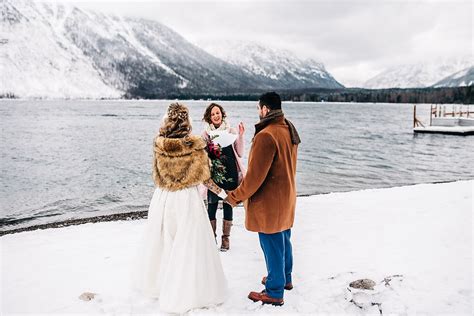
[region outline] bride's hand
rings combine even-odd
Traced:
[[[222,198],[224,201],[227,197],[227,192],[223,189],[221,189],[221,192],[219,192],[218,196]]]
[[[240,122],[238,126],[239,130],[239,135],[243,135],[245,131],[245,128],[243,122]]]

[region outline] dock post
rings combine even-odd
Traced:
[[[430,127],[432,124],[432,120],[433,112],[433,108],[431,104],[430,109],[431,107],[430,116]],[[435,110],[436,112],[437,110],[437,104]]]
[[[414,105],[413,120],[413,128],[417,127],[416,126],[416,105]]]

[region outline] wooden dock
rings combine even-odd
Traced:
[[[474,135],[474,112],[469,110],[469,106],[465,106],[465,111],[462,106],[457,106],[453,105],[451,111],[446,111],[446,106],[431,105],[429,125],[425,126],[416,116],[416,105],[414,107],[413,128],[414,133],[430,133],[443,134],[467,136],[468,135]]]

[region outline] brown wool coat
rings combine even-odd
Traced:
[[[156,186],[171,191],[176,191],[200,184],[210,178],[210,173],[208,156],[205,148],[207,143],[199,136],[193,136],[183,138],[172,138],[156,137],[154,144],[153,177]]]
[[[236,190],[228,192],[227,200],[234,205],[242,201],[246,210],[245,223],[246,227],[249,231],[260,232],[269,234],[283,231],[291,228],[294,222],[296,199],[296,185],[295,181],[297,157],[297,145],[292,143],[288,127],[285,123],[283,116],[272,122],[255,135],[249,155],[248,168],[246,176]]]

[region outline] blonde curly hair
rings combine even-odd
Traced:
[[[183,104],[177,103],[173,103],[169,105],[169,106],[162,125],[159,131],[159,136],[170,138],[182,138],[188,136],[191,132],[192,128],[189,116],[189,111],[187,107]]]

